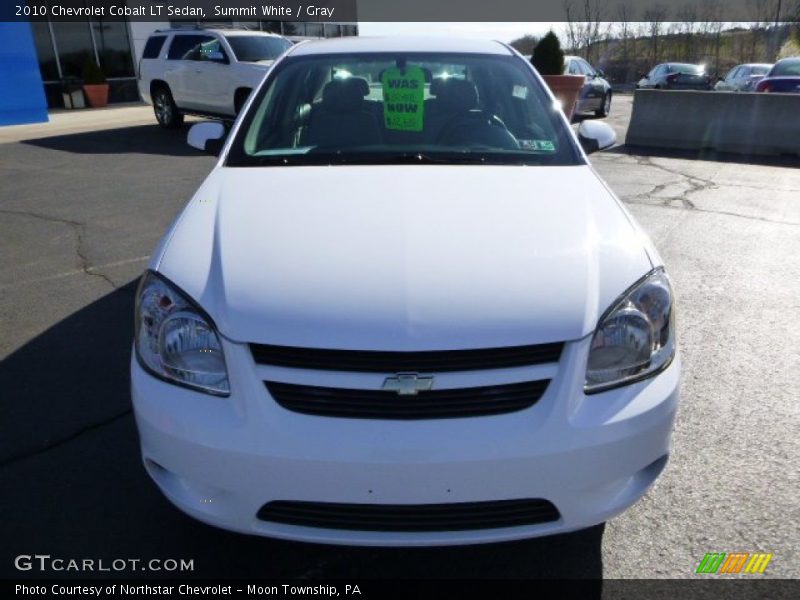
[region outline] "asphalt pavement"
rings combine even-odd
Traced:
[[[18,554],[45,554],[66,558],[159,558],[194,559],[194,577],[517,577],[691,578],[705,552],[773,552],[765,577],[798,578],[800,537],[800,452],[797,372],[800,365],[800,330],[795,325],[800,305],[800,168],[790,162],[751,164],[721,156],[660,155],[619,147],[591,156],[594,166],[653,238],[666,263],[677,292],[679,337],[683,363],[682,399],[671,460],[664,474],[645,498],[620,517],[590,530],[521,542],[457,548],[403,549],[362,549],[291,543],[233,534],[195,522],[172,507],[148,479],[140,463],[128,389],[134,286],[154,245],[215,162],[187,147],[184,133],[158,129],[146,107],[103,110],[100,131],[91,123],[58,115],[58,127],[0,128],[0,393],[4,414],[0,424],[0,535],[0,576],[77,576],[73,573],[18,572],[12,562]],[[631,105],[631,96],[618,96],[608,119],[623,142]],[[164,572],[122,573],[112,575],[163,576]]]

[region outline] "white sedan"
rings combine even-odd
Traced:
[[[667,463],[678,400],[679,362],[676,348],[673,292],[658,251],[589,164],[585,153],[614,144],[613,130],[600,122],[584,122],[576,137],[540,76],[524,57],[503,43],[455,40],[350,38],[298,44],[277,62],[246,106],[226,141],[220,123],[197,123],[188,135],[192,146],[220,152],[218,163],[156,249],[137,292],[131,393],[145,468],[170,502],[197,519],[229,530],[295,540],[364,545],[428,545],[494,542],[565,532],[598,524],[626,509],[646,493]]]

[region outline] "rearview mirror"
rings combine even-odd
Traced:
[[[609,148],[616,143],[616,133],[608,124],[596,121],[583,121],[579,127],[577,132],[579,141],[585,153],[590,154],[597,151]]]
[[[187,141],[188,145],[201,151],[218,156],[225,142],[226,132],[224,125],[219,122],[205,121],[193,125],[188,132]]]

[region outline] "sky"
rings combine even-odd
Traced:
[[[363,36],[384,35],[429,35],[436,36],[441,35],[473,38],[494,39],[505,42],[509,42],[526,34],[530,34],[540,37],[552,28],[558,33],[562,32],[564,23],[524,22],[443,22],[403,23],[359,22],[359,34]]]

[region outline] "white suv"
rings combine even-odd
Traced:
[[[258,31],[198,29],[176,29],[155,32],[147,41],[139,67],[139,88],[143,99],[153,105],[156,118],[163,127],[177,127],[182,124],[184,114],[196,114],[227,119],[234,119],[252,90],[257,87],[276,58],[293,44],[281,36]]]

